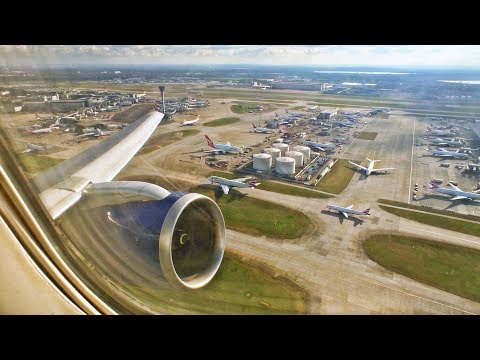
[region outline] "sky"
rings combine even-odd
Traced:
[[[280,65],[357,66],[391,66],[480,67],[480,46],[474,45],[328,45],[299,45],[265,45],[159,45],[0,45],[0,66],[10,66],[35,65],[39,66],[62,65],[116,64],[120,65],[153,64],[249,64]]]

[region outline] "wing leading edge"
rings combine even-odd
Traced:
[[[156,110],[142,117],[116,134],[112,134],[109,138],[79,154],[70,159],[66,160],[49,170],[38,175],[34,180],[39,189],[40,198],[54,220],[81,199],[83,190],[90,184],[111,181],[133,157],[155,130],[165,115]]]

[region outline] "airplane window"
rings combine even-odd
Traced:
[[[480,172],[479,71],[451,52],[467,55],[478,47],[437,47],[434,58],[427,48],[412,46],[351,47],[309,46],[235,46],[235,57],[227,46],[95,46],[83,45],[5,46],[0,46],[0,238],[20,281],[7,283],[4,267],[0,285],[3,295],[15,286],[15,295],[2,300],[1,313],[52,313],[97,314],[475,314],[480,312],[478,283]],[[39,291],[44,305],[30,308],[18,299]],[[108,54],[113,48],[123,60],[112,64]],[[412,53],[418,54],[419,64],[411,64]],[[349,54],[365,65],[352,64]]]

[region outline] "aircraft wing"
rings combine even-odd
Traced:
[[[36,176],[33,181],[38,188],[40,198],[54,220],[81,199],[83,190],[92,183],[110,182],[124,167],[144,144],[160,123],[165,115],[157,111],[153,111],[134,122],[120,131],[112,135],[107,139],[89,148],[85,151]]]
[[[384,172],[389,170],[393,170],[396,168],[376,168],[378,169],[373,169],[372,172]]]
[[[449,184],[448,182],[449,186],[451,186],[454,190],[459,191],[463,191],[461,189],[449,182]]]
[[[354,165],[355,168],[366,171],[368,169],[364,167],[357,164],[353,162],[349,161],[350,164]]]
[[[340,212],[344,215],[342,216],[345,216],[345,218],[349,218],[347,213],[345,212]]]
[[[353,207],[353,205],[351,205],[346,208],[348,209],[352,209]]]
[[[457,197],[454,197],[450,200],[454,201],[453,200],[470,199],[471,198],[464,196],[455,196]]]
[[[228,194],[230,189],[231,188],[225,185],[221,184],[221,187],[224,193],[224,194]]]
[[[220,153],[224,151],[216,149],[214,150],[203,150],[203,152],[208,153]]]

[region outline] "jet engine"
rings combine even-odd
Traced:
[[[173,286],[196,289],[205,285],[212,279],[219,268],[223,257],[226,242],[225,237],[225,225],[223,216],[217,204],[209,198],[201,194],[191,193],[169,192],[160,186],[148,183],[135,181],[115,181],[93,184],[84,191],[85,194],[118,194],[125,198],[136,200],[110,206],[108,213],[108,219],[113,223],[131,234],[133,238],[150,245],[150,249],[158,252],[161,269],[167,281]],[[141,196],[148,199],[138,201],[136,196]]]

